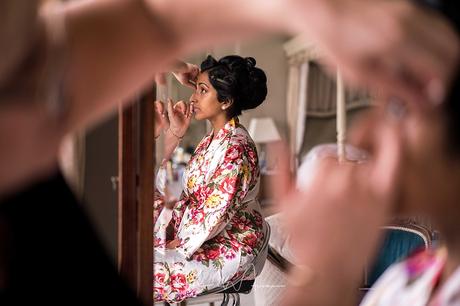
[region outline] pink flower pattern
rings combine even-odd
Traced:
[[[216,135],[212,132],[204,138],[197,147],[186,168],[184,179],[184,189],[180,200],[174,205],[169,227],[173,228],[172,238],[180,242],[178,247],[172,250],[164,249],[166,235],[161,233],[169,224],[160,224],[154,238],[155,245],[154,282],[154,300],[159,301],[178,302],[210,289],[224,284],[236,276],[241,275],[248,270],[259,252],[265,238],[263,232],[263,220],[257,198],[259,182],[258,158],[254,143],[243,126],[234,117]],[[156,221],[163,210],[163,200],[158,191],[155,196],[154,215]]]
[[[453,306],[460,305],[460,267],[442,284],[438,283],[445,268],[446,259],[447,253],[445,248],[440,249],[428,250],[417,253],[405,260],[392,266],[384,273],[365,297],[360,306]]]

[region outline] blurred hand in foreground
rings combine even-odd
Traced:
[[[399,125],[396,121],[380,125],[378,131],[373,131],[373,141],[364,145],[370,153],[369,161],[361,164],[351,163],[340,163],[332,157],[319,160],[308,186],[302,186],[302,190],[296,190],[288,170],[289,166],[285,159],[280,166],[279,176],[274,180],[272,188],[274,192],[275,201],[283,206],[285,221],[290,233],[293,252],[300,265],[291,272],[291,284],[286,293],[285,300],[287,305],[298,305],[299,300],[309,305],[353,305],[362,273],[363,265],[372,254],[378,242],[379,236],[379,227],[384,224],[397,199],[403,151],[403,141],[398,135]],[[278,148],[278,156],[290,156]]]
[[[320,49],[326,64],[333,71],[339,67],[347,83],[360,87],[364,87],[425,105],[430,103],[435,104],[442,102],[458,67],[460,52],[459,37],[447,19],[434,11],[410,1],[357,1],[353,0],[337,1],[324,1],[315,4],[316,15],[308,12],[313,9],[311,1],[292,0],[294,11],[291,17],[298,30],[304,32],[313,43]],[[299,16],[308,14],[309,18],[294,18],[294,13]]]

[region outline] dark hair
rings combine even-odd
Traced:
[[[251,57],[242,58],[241,56],[233,55],[226,56],[217,61],[213,56],[209,55],[201,64],[201,72],[208,72],[209,81],[217,92],[217,97],[219,102],[234,101],[228,111],[229,118],[240,115],[242,111],[256,108],[265,100],[267,93],[267,79],[264,71],[259,68],[255,67],[256,63],[255,59]]]

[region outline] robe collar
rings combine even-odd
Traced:
[[[224,126],[225,127],[221,128],[216,135],[214,130],[213,130],[206,136],[206,140],[204,141],[203,146],[205,149],[210,147],[213,143],[217,143],[219,144],[230,135],[233,130],[239,125],[239,119],[236,117],[234,117],[228,121]]]

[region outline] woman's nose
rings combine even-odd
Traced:
[[[192,94],[189,100],[190,103],[194,103],[194,105],[197,101],[196,96],[195,98],[195,94]]]

